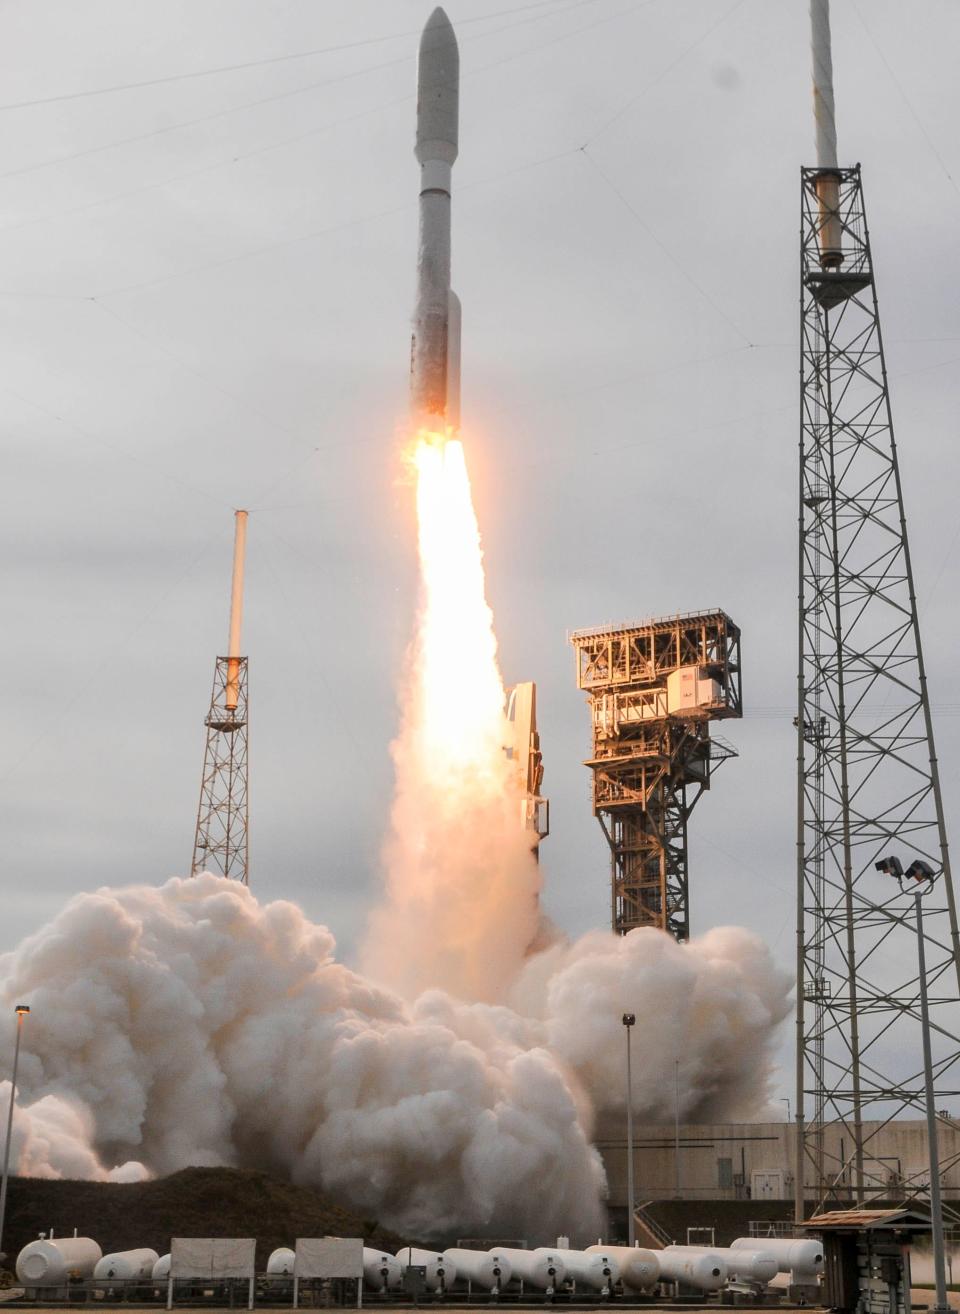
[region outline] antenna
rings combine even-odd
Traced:
[[[206,870],[248,884],[248,739],[247,658],[241,655],[241,639],[247,510],[236,510],[229,632],[227,655],[216,659],[210,706],[205,722],[206,732],[205,752],[191,872],[192,876]]]
[[[240,646],[243,608],[243,588],[247,523],[248,513],[245,509],[235,512],[235,531],[229,635],[227,655],[228,671],[225,702],[228,710],[236,710],[239,697]]]

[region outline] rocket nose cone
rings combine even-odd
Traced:
[[[437,6],[426,23],[420,41],[418,64],[418,95],[416,153],[418,160],[439,159],[452,164],[458,155],[459,54],[455,33],[443,8]]]
[[[431,14],[425,25],[421,37],[420,48],[421,54],[429,41],[431,46],[435,46],[449,43],[456,47],[456,39],[453,27],[448,16],[442,6],[437,6]]]

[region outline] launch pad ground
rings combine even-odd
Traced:
[[[430,1310],[434,1314],[452,1314],[470,1305],[508,1305],[513,1310],[542,1310],[545,1305],[559,1304],[571,1314],[596,1310],[600,1306],[610,1305],[619,1309],[654,1311],[681,1311],[685,1314],[716,1314],[717,1310],[735,1307],[717,1302],[709,1303],[699,1299],[672,1301],[579,1300],[543,1301],[538,1302],[503,1299],[496,1301],[479,1297],[469,1300],[439,1304],[393,1300],[387,1302],[374,1301],[363,1305],[364,1309],[393,1308]],[[106,1305],[99,1302],[49,1302],[29,1301],[18,1297],[8,1298],[4,1292],[0,1292],[0,1302],[8,1308],[59,1311],[95,1307],[98,1314],[123,1314],[132,1309],[150,1309],[163,1308],[163,1302],[126,1302],[114,1305]],[[825,1308],[781,1303],[746,1303],[739,1308],[786,1311],[803,1310],[805,1314],[828,1314]],[[209,1305],[199,1302],[193,1305],[186,1301],[178,1301],[175,1308],[203,1308],[211,1314],[234,1314],[243,1305]],[[291,1308],[290,1304],[271,1304],[257,1302],[257,1310],[283,1310]],[[302,1304],[300,1308],[328,1309],[354,1306],[323,1306]]]

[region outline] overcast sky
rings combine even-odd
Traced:
[[[160,881],[189,867],[213,659],[225,646],[233,507],[251,507],[246,633],[252,700],[252,880],[259,897],[292,897],[336,931],[347,959],[378,887],[377,857],[390,803],[396,676],[411,629],[415,594],[412,508],[397,457],[405,415],[418,175],[412,152],[416,43],[429,3],[401,0],[1,0],[0,11],[0,415],[5,456],[0,525],[3,858],[0,951],[43,922],[72,894],[105,882]],[[731,921],[758,929],[789,969],[793,945],[799,165],[813,162],[805,0],[450,0],[462,56],[461,155],[454,172],[454,281],[463,303],[464,427],[506,680],[536,678],[553,834],[542,850],[548,912],[570,932],[608,923],[608,855],[589,803],[587,710],[575,687],[569,629],[719,604],[743,627],[745,721],[722,727],[742,756],[721,770],[690,824],[693,930]],[[953,0],[834,0],[840,163],[862,161],[948,813],[955,834],[960,804],[958,652],[960,319],[960,81],[960,9]]]

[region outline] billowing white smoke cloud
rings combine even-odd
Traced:
[[[529,960],[512,991],[512,1001],[523,1013],[546,1020],[549,1049],[575,1070],[597,1107],[623,1108],[625,1104],[622,1011],[635,1012],[637,1022],[632,1041],[637,1061],[633,1079],[635,1108],[652,1122],[671,1119],[675,1113],[676,1063],[679,1059],[680,1113],[688,1121],[724,1121],[761,1115],[766,1107],[770,1036],[789,1011],[789,979],[776,968],[766,946],[753,934],[738,927],[717,927],[683,946],[657,929],[639,929],[622,938],[594,930],[571,944],[555,945]]]
[[[149,1175],[144,1165],[133,1160],[108,1170],[93,1151],[94,1121],[88,1109],[74,1101],[51,1094],[42,1097],[27,1108],[15,1104],[12,1130],[11,1159],[18,1172],[25,1176],[113,1181],[137,1181]],[[9,1108],[10,1081],[0,1082],[0,1108]]]
[[[787,985],[758,941],[743,931],[717,931],[684,947],[657,933],[635,933],[621,940],[598,933],[533,958],[513,986],[513,1007],[464,1002],[436,989],[408,1004],[335,961],[333,936],[286,901],[262,905],[239,883],[204,876],[77,896],[48,926],[0,959],[0,998],[33,1006],[24,1035],[16,1160],[20,1172],[92,1176],[167,1172],[193,1163],[267,1167],[321,1187],[413,1236],[497,1233],[545,1239],[563,1230],[585,1238],[596,1231],[604,1183],[600,1161],[590,1142],[591,1114],[622,1090],[620,1012],[633,1007],[649,1037],[638,1066],[636,1112],[650,1116],[662,1110],[662,1070],[678,1049],[689,1077],[692,1107],[748,1115],[762,1098],[771,1033],[786,1007]],[[751,1073],[746,1093],[734,1050]]]

